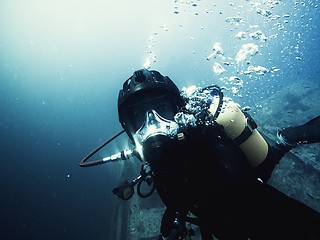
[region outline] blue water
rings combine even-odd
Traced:
[[[171,77],[179,86],[218,84],[228,88],[235,87],[238,91],[234,96],[230,90],[225,91],[243,104],[255,106],[258,101],[295,81],[307,81],[320,83],[319,39],[320,9],[318,0],[296,1],[180,1],[147,0],[139,1],[104,1],[100,0],[80,1],[31,1],[3,0],[0,4],[0,148],[1,157],[0,180],[1,217],[0,234],[2,240],[37,239],[88,239],[103,240],[108,239],[113,203],[116,199],[111,192],[117,181],[119,167],[115,164],[83,169],[78,166],[79,161],[94,148],[121,130],[117,117],[117,94],[123,83],[136,69],[142,68],[147,58],[151,58],[151,68]],[[245,61],[236,63],[235,58],[242,45],[253,42],[260,50]],[[205,58],[212,53],[212,46],[217,42],[221,43],[224,59],[218,57],[209,61]],[[261,76],[256,73],[244,74],[249,66],[262,66],[270,70]],[[107,154],[122,149],[126,141],[118,141],[102,153]],[[266,41],[250,38],[249,34],[260,30],[268,37]],[[219,76],[211,69],[216,61],[227,70]],[[240,88],[228,79],[234,75],[244,80]],[[247,38],[241,40],[234,37],[239,32],[247,32]],[[241,21],[229,22],[225,19],[240,15]]]

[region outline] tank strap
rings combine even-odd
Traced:
[[[239,145],[246,141],[250,136],[251,135],[253,130],[257,128],[257,125],[253,118],[251,117],[249,113],[245,112],[243,112],[246,118],[246,122],[244,130],[241,133],[238,137],[233,140],[237,145]]]

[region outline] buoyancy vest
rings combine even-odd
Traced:
[[[247,160],[246,156],[231,138],[227,136],[222,125],[217,125],[190,127],[186,132],[185,141],[177,141],[169,140],[158,149],[154,149],[149,152],[145,152],[145,156],[148,160],[153,171],[157,190],[161,198],[168,208],[187,209],[200,199],[206,198],[209,192],[203,191],[204,187],[211,192],[217,190],[226,184],[235,184],[242,182],[250,181],[255,177],[252,173],[253,168]]]

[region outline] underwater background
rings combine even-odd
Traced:
[[[210,0],[195,1],[133,0],[112,1],[108,0],[55,1],[43,0],[0,0],[0,9],[0,187],[1,215],[0,238],[6,240],[31,239],[35,240],[46,239],[88,239],[103,240],[108,239],[114,202],[119,200],[112,194],[112,190],[119,182],[120,163],[107,164],[90,168],[80,168],[78,162],[100,144],[122,130],[117,117],[117,96],[123,82],[136,70],[144,67],[157,70],[168,76],[180,87],[195,85],[203,86],[217,84],[225,88],[225,95],[233,98],[242,106],[249,106],[260,127],[271,123],[273,129],[302,123],[320,114],[319,100],[311,99],[302,91],[304,87],[316,89],[315,96],[320,93],[320,49],[320,12],[319,1],[244,0],[234,1]],[[97,154],[100,158],[127,148],[127,139],[123,136]],[[320,171],[319,155],[314,155],[316,170]],[[290,111],[283,111],[284,92]],[[300,108],[302,102],[313,107],[312,111]],[[319,206],[320,196],[316,195],[312,206]],[[280,110],[273,114],[267,111],[271,107]],[[312,151],[319,151],[320,146],[314,143]],[[315,187],[320,182],[316,177]],[[304,185],[308,189],[314,186]]]

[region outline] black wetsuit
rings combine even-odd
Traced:
[[[190,127],[186,133],[186,139],[181,141],[168,140],[159,147],[150,150],[146,148],[145,157],[149,162],[154,173],[156,188],[167,209],[166,213],[163,219],[161,230],[164,236],[169,234],[172,226],[175,211],[185,215],[189,210],[198,217],[201,227],[213,234],[219,239],[249,239],[253,240],[272,239],[320,239],[320,218],[318,213],[309,207],[289,197],[272,187],[258,180],[259,174],[265,174],[264,178],[268,178],[271,169],[279,160],[282,156],[283,152],[278,153],[271,147],[268,156],[270,164],[266,164],[266,171],[260,167],[258,170],[251,167],[244,154],[232,140],[226,136],[221,126],[216,126],[199,126],[194,128]]]

